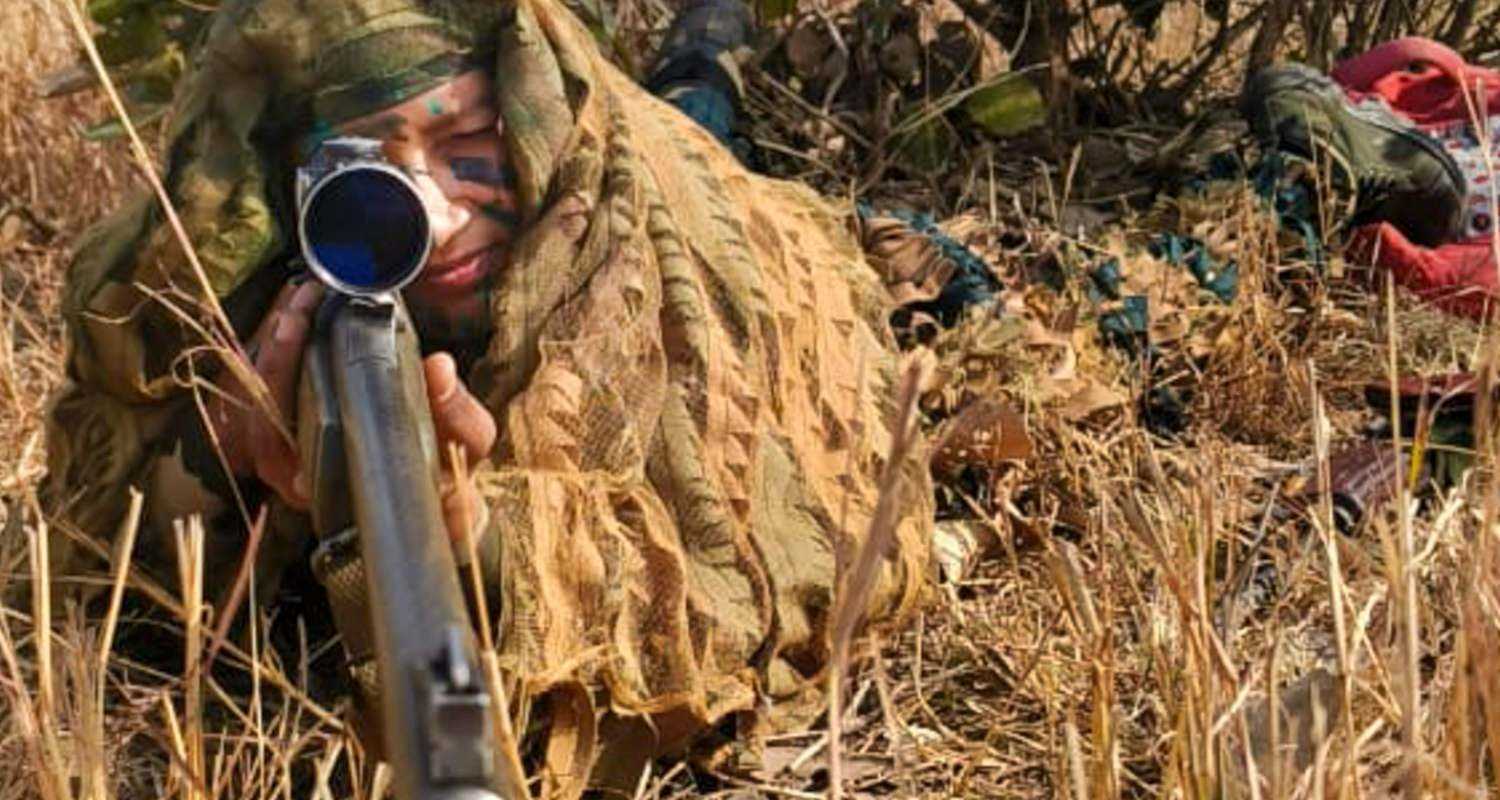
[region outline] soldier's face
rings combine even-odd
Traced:
[[[434,246],[426,267],[406,293],[416,303],[444,306],[473,299],[490,275],[502,267],[518,223],[514,190],[514,175],[507,161],[491,79],[483,71],[472,71],[400,104],[339,126],[342,134],[382,140],[386,158],[409,171],[421,194],[433,224]]]

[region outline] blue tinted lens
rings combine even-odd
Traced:
[[[421,268],[428,237],[428,219],[420,200],[409,187],[395,176],[382,170],[361,168],[345,171],[332,178],[318,190],[309,203],[303,229],[305,244],[317,261],[336,278],[355,290],[380,291],[399,285],[412,273]]]

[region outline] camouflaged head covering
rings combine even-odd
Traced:
[[[465,69],[492,66],[497,20],[514,12],[509,4],[492,0],[318,0],[237,0],[220,9],[180,88],[167,126],[167,185],[214,291],[223,299],[289,246],[291,237],[290,185],[297,152],[344,121],[388,107],[434,87]],[[130,314],[138,310],[139,295],[109,286],[146,286],[170,291],[193,286],[187,262],[150,198],[143,196],[87,236],[76,260],[70,294],[74,311],[93,300],[95,312]],[[120,351],[106,339],[119,337],[85,325],[81,339],[118,358],[100,358],[119,372],[97,376],[144,397],[159,397],[168,389],[164,364],[153,364],[145,354]],[[160,338],[151,321],[136,317],[137,332]],[[104,309],[97,305],[101,289],[114,295]]]
[[[219,14],[198,57],[195,72],[184,95],[184,115],[176,120],[178,126],[191,125],[196,112],[208,110],[198,92],[218,93],[229,84],[248,87],[252,82],[265,96],[264,106],[240,106],[240,117],[259,116],[254,124],[264,130],[319,130],[388,107],[438,85],[464,69],[477,66],[488,68],[493,52],[495,21],[504,5],[496,2],[454,2],[450,0],[343,0],[311,3],[288,0],[241,0]]]
[[[364,0],[302,4],[299,16],[277,15],[264,0],[257,6],[261,19],[271,24],[264,32],[267,41],[283,39],[314,43],[311,53],[288,52],[281,55],[282,90],[294,108],[304,105],[310,110],[313,133],[396,104],[432,88],[469,68],[491,68],[497,17],[503,6],[500,2],[467,3]],[[243,24],[238,29],[244,36],[261,33]]]

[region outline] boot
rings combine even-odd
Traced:
[[[1241,112],[1264,147],[1331,166],[1335,190],[1355,192],[1352,225],[1388,221],[1414,243],[1431,247],[1461,238],[1466,184],[1459,166],[1438,142],[1377,99],[1354,104],[1332,79],[1302,64],[1286,64],[1263,69],[1248,79],[1241,98]]]
[[[644,85],[649,91],[676,106],[722,142],[734,148],[733,136],[742,110],[743,88],[735,53],[748,45],[753,23],[748,8],[742,0],[691,0],[674,19],[658,53],[656,63]]]

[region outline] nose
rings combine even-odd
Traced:
[[[436,181],[429,179],[418,183],[422,193],[422,199],[430,221],[433,240],[433,254],[443,253],[446,247],[474,216],[474,211],[469,203],[453,197]]]

